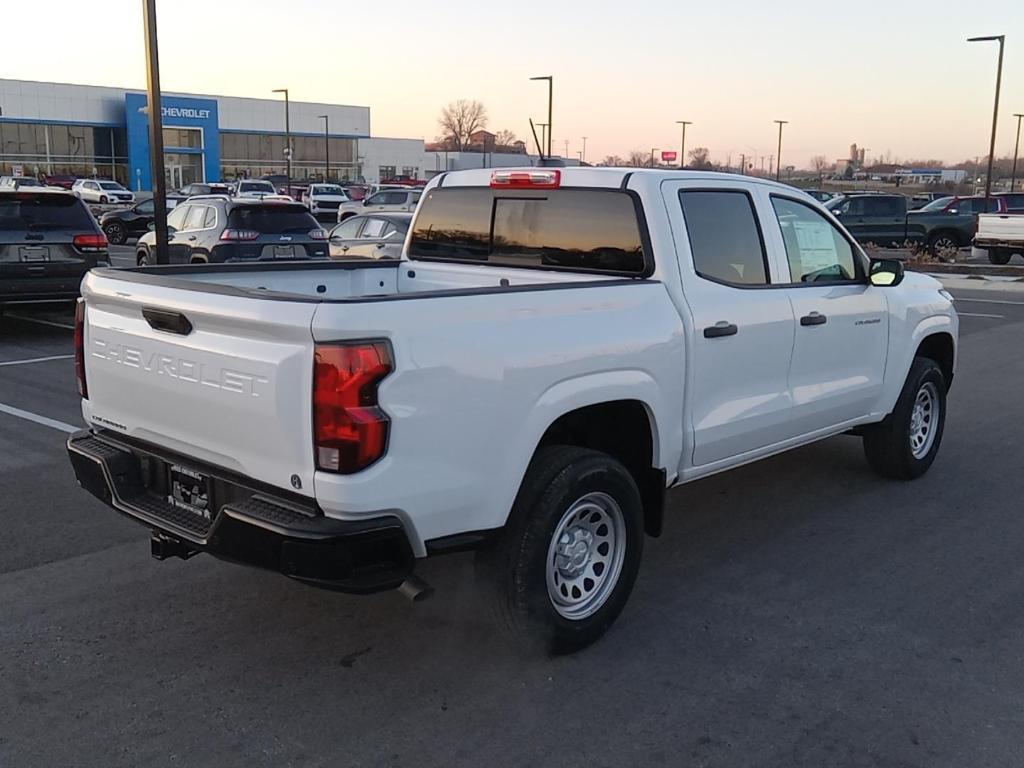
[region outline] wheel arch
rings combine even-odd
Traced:
[[[955,372],[955,343],[951,331],[938,330],[927,334],[920,340],[915,350],[914,357],[924,357],[934,360],[939,366],[943,374],[947,392],[950,390]]]

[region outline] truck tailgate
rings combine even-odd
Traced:
[[[310,328],[315,302],[273,300],[125,281],[90,273],[81,287],[86,302],[85,363],[88,398],[83,401],[83,416],[96,427],[111,430],[294,492],[312,496],[313,460],[311,429],[311,394],[313,343]]]
[[[1014,243],[1024,246],[1024,215],[1018,214],[981,214],[978,218],[978,227],[976,235],[977,239],[1001,242]]]

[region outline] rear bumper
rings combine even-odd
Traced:
[[[79,484],[110,507],[147,526],[160,536],[154,540],[154,556],[159,545],[175,554],[205,552],[227,560],[272,570],[309,584],[345,592],[369,593],[398,587],[412,572],[414,557],[400,518],[388,515],[365,520],[345,521],[327,518],[310,500],[280,496],[216,469],[189,461],[189,467],[210,477],[214,492],[209,521],[170,503],[160,487],[169,465],[181,463],[184,459],[156,449],[123,442],[115,437],[84,431],[69,436],[67,450]]]
[[[1005,239],[980,237],[976,236],[973,240],[973,245],[979,249],[1002,248],[1019,251],[1024,251],[1024,240],[1011,240]]]

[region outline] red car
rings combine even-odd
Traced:
[[[70,175],[44,175],[44,181],[48,186],[59,187],[65,189],[70,190],[77,178],[76,176]]]

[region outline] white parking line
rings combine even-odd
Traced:
[[[70,330],[74,330],[74,325],[67,324],[36,318],[27,317],[16,314],[12,314],[8,313],[8,317],[18,320]]]
[[[74,357],[74,355],[67,354],[69,355],[59,355],[44,357],[0,362],[0,367],[20,365],[44,362],[59,360],[70,359]]]
[[[0,404],[0,413],[6,414],[23,419],[67,433],[79,432],[83,427],[78,427],[56,420],[52,419],[1,403]]]
[[[989,318],[1002,319],[1005,317],[1003,315],[991,314],[980,313],[976,313],[958,312],[958,316],[963,317],[970,317]]]
[[[1015,301],[991,299],[967,298],[959,297],[955,296],[955,303],[966,302],[991,303],[993,304],[1016,305],[1024,306],[1024,301]]]

